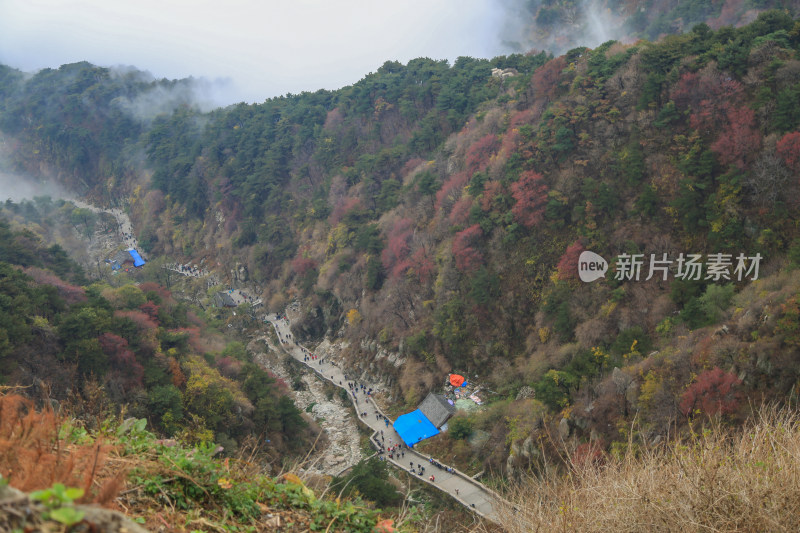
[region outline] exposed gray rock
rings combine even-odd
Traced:
[[[329,400],[326,396],[323,383],[310,372],[306,372],[301,376],[302,390],[292,392],[295,403],[302,412],[308,412],[326,432],[329,443],[326,449],[319,455],[311,458],[304,471],[315,474],[336,475],[346,467],[355,466],[362,458],[357,423],[348,407],[342,404],[337,395]],[[288,383],[292,383],[297,373],[296,363],[273,345],[268,335],[256,338],[248,344],[248,350],[254,353],[255,360],[263,367],[267,368]],[[347,347],[345,343],[324,341],[311,351],[321,358],[332,360],[338,358],[341,350]]]
[[[517,401],[526,399],[534,397],[535,393],[532,387],[526,385],[522,387],[519,391],[516,396]]]
[[[569,437],[570,433],[570,426],[569,422],[566,418],[562,418],[558,425],[558,434],[561,439],[565,440]]]

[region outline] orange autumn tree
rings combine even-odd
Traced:
[[[95,483],[112,448],[98,441],[84,444],[71,443],[60,429],[68,421],[47,408],[37,411],[31,401],[18,395],[0,395],[0,476],[8,481],[11,486],[24,491],[41,490],[58,483],[84,489],[84,496],[78,501],[108,504],[123,485],[125,472],[120,470],[113,478],[107,478],[101,483]]]

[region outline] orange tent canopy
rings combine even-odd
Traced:
[[[463,376],[455,374],[451,374],[449,380],[451,385],[455,387],[459,387],[464,383],[465,379]]]

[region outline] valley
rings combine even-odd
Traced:
[[[748,21],[737,28],[702,22],[652,40],[609,40],[592,48],[577,46],[557,55],[537,51],[480,59],[387,61],[352,85],[208,110],[186,99],[146,119],[122,104],[168,92],[175,83],[80,62],[29,74],[0,65],[0,126],[4,169],[54,181],[82,198],[71,202],[43,197],[0,204],[0,304],[0,378],[29,392],[38,405],[66,405],[94,436],[118,416],[145,421],[154,438],[217,450],[213,461],[249,457],[266,474],[298,481],[314,501],[388,508],[419,526],[429,519],[521,531],[580,522],[582,530],[615,530],[659,516],[652,529],[676,529],[648,501],[694,501],[695,522],[722,530],[748,530],[749,516],[778,516],[781,530],[793,522],[776,495],[763,495],[738,438],[755,427],[761,443],[779,439],[774,428],[797,405],[800,365],[800,24],[792,10],[728,5],[693,13],[704,20]],[[670,487],[711,473],[682,464],[685,449],[699,454],[706,435],[730,456],[744,459],[729,476],[754,491],[722,505],[696,483],[707,502],[657,493],[653,480]],[[596,523],[588,494],[602,486],[606,467],[624,479],[644,479],[631,494],[621,484]],[[640,23],[639,37],[668,27],[667,18],[688,12],[659,5],[658,20]],[[784,457],[753,444],[769,460],[768,477],[780,479]],[[565,8],[536,6],[539,31]],[[187,489],[187,509],[211,495],[206,489]],[[214,490],[236,508],[227,476]],[[632,499],[643,502],[627,515],[616,510]]]
[[[325,341],[310,351],[293,341],[289,318],[277,320],[276,315],[261,308],[254,311],[256,318],[273,327],[277,336],[255,334],[246,347],[257,363],[288,383],[300,380],[303,388],[292,392],[293,399],[298,408],[310,414],[325,432],[327,445],[306,456],[305,462],[299,465],[299,474],[340,475],[363,459],[357,423],[363,424],[371,431],[370,442],[373,448],[384,450],[389,446],[403,442],[400,437],[384,420],[389,420],[373,398],[361,393],[347,395],[351,402],[344,403],[335,395],[326,394],[321,381],[346,391],[346,381],[359,382],[378,394],[383,384],[363,380],[361,376],[347,376],[342,370],[347,363],[338,344]],[[428,474],[419,474],[419,479],[449,494],[468,509],[495,522],[499,520],[495,507],[500,504],[500,496],[463,473],[429,466],[436,481],[429,481]],[[127,215],[120,209],[104,209],[79,200],[70,199],[74,205],[97,214],[107,214],[117,222],[118,232],[110,234],[106,227],[102,226],[86,241],[88,264],[99,262],[120,246],[137,248],[135,232]],[[403,451],[403,459],[388,457],[388,452],[381,451],[380,456],[404,473],[409,471],[405,463],[432,465],[432,459],[411,449]],[[163,267],[187,276],[212,279],[218,277],[217,273],[171,264],[169,257]],[[236,289],[236,305],[250,301],[252,290],[242,286]],[[295,304],[285,315],[298,317],[303,313]],[[306,353],[315,353],[320,361],[305,361]],[[366,416],[353,417],[353,412],[366,409]],[[279,354],[286,354],[298,362],[291,364]],[[177,299],[182,299],[180,292],[172,292]],[[261,301],[251,303],[257,309]],[[312,371],[301,370],[299,364]],[[83,254],[77,254],[76,260],[80,260]]]

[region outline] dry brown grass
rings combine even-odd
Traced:
[[[112,447],[99,441],[81,445],[69,443],[65,437],[60,435],[60,429],[65,420],[48,409],[37,411],[31,401],[18,395],[10,394],[0,396],[0,475],[16,488],[27,491],[47,488],[58,482],[70,486],[83,488],[86,494],[80,501],[108,504],[124,484],[124,469],[109,473],[105,467]]]
[[[582,467],[572,464],[568,475],[552,476],[544,480],[531,479],[512,490],[511,503],[502,510],[504,527],[510,532],[563,531],[609,532],[634,531],[679,531],[683,533],[714,531],[800,531],[800,415],[791,410],[765,407],[743,427],[735,431],[716,426],[681,441],[650,449],[633,451],[618,459],[609,459],[604,465]]]

